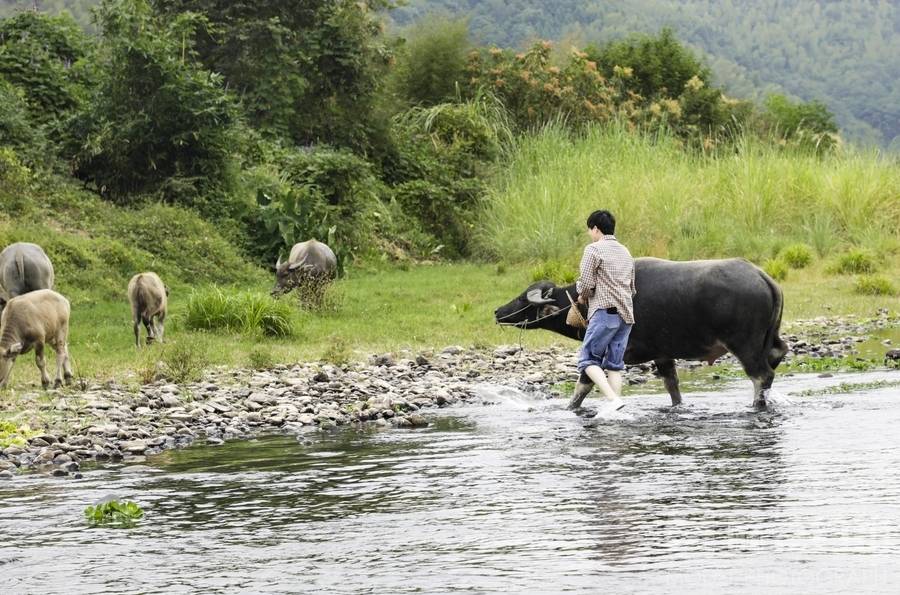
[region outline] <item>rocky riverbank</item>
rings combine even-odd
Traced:
[[[213,443],[274,431],[298,434],[350,424],[370,423],[399,428],[414,428],[428,425],[428,409],[479,399],[473,387],[482,382],[511,385],[524,390],[550,394],[550,387],[575,379],[575,349],[574,344],[533,350],[510,345],[488,350],[452,346],[436,352],[372,355],[367,362],[342,367],[320,363],[304,363],[261,371],[227,370],[211,371],[202,382],[179,386],[162,381],[136,388],[113,384],[95,385],[82,390],[65,390],[19,394],[0,403],[0,414],[39,431],[26,433],[0,451],[0,478],[12,478],[19,471],[31,469],[59,476],[78,476],[85,461],[136,461],[162,450],[187,446],[197,440]],[[834,320],[799,321],[791,324],[783,336],[793,349],[789,358],[852,358],[857,345],[879,328],[892,328],[898,323],[885,315],[865,322]],[[652,364],[629,367],[625,374],[628,384],[645,384],[652,376]],[[718,363],[734,367],[737,374],[737,362],[729,355]],[[683,361],[683,367],[694,368],[703,364]],[[838,331],[838,335],[822,332],[822,328]]]

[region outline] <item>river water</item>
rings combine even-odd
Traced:
[[[628,414],[587,420],[564,411],[564,402],[494,386],[479,387],[488,404],[431,411],[432,426],[422,430],[347,430],[299,437],[277,436],[163,453],[141,464],[87,470],[80,480],[25,475],[0,485],[0,593],[273,593],[318,591],[332,593],[477,592],[744,593],[898,593],[900,586],[900,372],[778,378],[773,412],[751,412],[750,384],[745,380],[686,395],[686,406],[672,411],[664,394],[628,396]],[[147,515],[132,529],[88,528],[81,510],[109,494],[139,502]],[[843,384],[852,383],[850,394],[801,395]]]

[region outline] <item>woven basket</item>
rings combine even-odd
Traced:
[[[575,328],[587,328],[587,322],[581,313],[577,303],[573,299],[567,290],[566,294],[570,303],[570,307],[567,313],[566,320],[566,324]]]

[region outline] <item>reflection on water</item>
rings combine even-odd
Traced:
[[[723,392],[688,395],[686,408],[668,409],[661,394],[629,398],[630,420],[580,420],[562,409],[563,403],[484,386],[484,394],[494,405],[443,410],[430,428],[414,431],[349,430],[322,435],[283,436],[163,453],[140,467],[108,468],[87,472],[81,481],[22,476],[0,488],[0,593],[291,592],[611,591],[617,593],[670,592],[896,592],[900,586],[900,470],[896,433],[900,410],[896,386],[863,394],[776,400],[775,412],[751,412],[749,383],[742,382]],[[81,515],[83,507],[109,494],[138,501],[147,517],[133,530],[87,529]],[[779,380],[781,393],[841,383],[845,378],[820,379],[808,376]],[[853,375],[853,382],[900,378],[896,372]]]

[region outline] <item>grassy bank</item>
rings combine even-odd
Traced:
[[[618,235],[636,254],[682,259],[740,256],[759,262],[775,256],[787,244],[802,242],[813,248],[819,258],[829,258],[851,245],[867,248],[887,265],[894,266],[900,253],[900,165],[872,154],[852,152],[823,157],[781,151],[777,147],[746,139],[738,153],[714,156],[693,155],[679,148],[672,138],[632,134],[614,125],[575,136],[557,127],[548,127],[537,135],[518,137],[508,165],[499,177],[488,200],[478,234],[483,251],[511,262],[554,259],[578,261],[585,238],[584,221],[592,209],[609,208],[621,223]]]
[[[312,360],[338,361],[363,358],[376,353],[440,349],[447,345],[484,346],[522,342],[529,348],[555,344],[569,345],[574,352],[578,344],[545,331],[522,332],[493,324],[493,310],[519,293],[529,282],[529,271],[521,268],[499,269],[495,265],[449,264],[415,267],[411,269],[353,270],[333,287],[323,311],[313,312],[292,308],[295,334],[289,338],[266,337],[261,333],[249,334],[191,331],[187,329],[187,305],[191,294],[189,289],[172,291],[166,343],[138,351],[134,348],[129,309],[125,299],[99,301],[73,299],[70,349],[78,376],[90,381],[112,379],[135,384],[152,373],[158,361],[196,359],[198,365],[250,366]],[[786,297],[785,323],[794,319],[851,314],[863,317],[873,316],[879,308],[887,307],[892,313],[900,313],[900,297],[863,296],[852,294],[852,279],[841,277],[821,283],[822,272],[813,269],[796,275],[783,284]],[[13,372],[13,389],[34,388],[39,378],[31,356],[19,359]],[[270,288],[269,282],[259,282],[239,289],[264,292]]]

